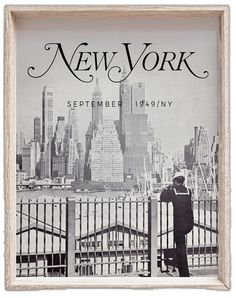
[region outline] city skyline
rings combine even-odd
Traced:
[[[158,129],[156,130],[155,131],[155,137],[162,140],[162,146],[167,149],[165,149],[166,154],[174,155],[182,152],[183,154],[183,150],[182,148],[183,146],[186,142],[182,144],[179,144],[179,148],[167,147],[165,146],[166,138],[161,138],[161,134],[158,133]],[[77,107],[73,108],[69,107],[66,107],[67,110],[63,113],[57,114],[55,113],[56,117],[55,115],[53,125],[53,129],[54,131],[57,124],[56,120],[58,116],[59,117],[63,117],[66,119],[70,118],[67,115],[72,108],[75,112],[76,116],[79,122],[80,116],[82,113],[83,115],[84,106],[82,109]],[[112,118],[114,121],[119,119],[119,109],[118,105],[115,109],[116,109],[115,114],[116,116],[113,118],[109,112],[110,108],[105,107],[105,101],[107,100],[101,99],[104,103],[103,109],[104,119],[108,119]],[[25,138],[28,142],[34,138],[34,128],[27,125],[27,130],[20,130],[20,127],[17,131],[17,134],[22,133],[24,134]],[[82,131],[78,126],[78,138],[82,143],[84,147],[85,145],[85,138],[86,126]],[[209,130],[208,132],[209,134],[212,139],[219,133],[216,129],[214,134],[213,132],[211,135]],[[35,114],[35,115],[32,120],[33,122],[35,118],[40,118],[41,122],[42,121],[40,115],[41,114]],[[160,105],[163,101],[163,105],[168,105],[168,104],[165,100],[161,101],[160,99]],[[86,108],[89,109],[89,115],[92,111],[92,108],[90,104],[90,106]],[[191,131],[190,134],[185,136],[187,142],[191,135]],[[89,99],[86,100],[91,102],[93,95],[91,95],[91,99],[87,98]],[[201,123],[195,126],[206,126]],[[137,84],[140,82],[135,82],[133,83]],[[115,101],[119,102],[119,98]],[[87,123],[89,123],[89,120],[87,120]]]
[[[194,127],[194,137],[189,138],[190,143],[183,145],[182,159],[179,155],[172,156],[161,150],[161,140],[155,137],[155,130],[148,118],[145,108],[139,109],[133,109],[133,103],[137,100],[141,100],[140,94],[145,94],[145,85],[141,82],[134,84],[126,80],[120,84],[120,95],[119,120],[103,118],[102,95],[97,79],[96,84],[92,97],[94,102],[91,113],[87,132],[85,136],[86,140],[85,146],[79,141],[78,130],[78,121],[75,108],[69,108],[67,123],[64,116],[54,115],[54,89],[44,86],[42,93],[42,131],[40,125],[40,118],[36,116],[33,121],[34,137],[30,142],[26,142],[22,133],[18,134],[16,146],[18,169],[26,172],[28,177],[47,178],[65,177],[69,175],[73,180],[82,182],[86,181],[125,182],[127,176],[133,177],[138,181],[140,177],[145,177],[146,173],[150,173],[158,181],[171,181],[174,168],[193,170],[193,166],[200,163],[210,169],[215,166],[216,157],[218,150],[216,136],[211,140],[205,127]],[[54,130],[52,122],[53,117],[58,120]],[[20,155],[23,157],[20,162]]]
[[[78,28],[83,28],[79,33],[79,40],[88,42],[90,50],[101,51],[120,51],[120,43],[132,41],[132,58],[135,59],[142,49],[145,35],[145,41],[151,41],[154,48],[163,51],[193,50],[197,52],[196,58],[192,61],[194,68],[200,71],[203,67],[209,71],[209,77],[203,81],[195,78],[184,71],[177,73],[172,71],[158,72],[147,72],[137,66],[128,79],[133,82],[145,82],[145,99],[150,101],[171,100],[173,105],[169,108],[146,108],[149,118],[156,130],[156,137],[161,138],[163,150],[172,154],[181,151],[183,144],[187,143],[193,126],[207,126],[209,134],[212,137],[217,134],[217,111],[218,93],[216,83],[218,54],[217,53],[217,32],[215,24],[217,20],[213,17],[200,20],[191,20],[191,31],[188,20],[179,20],[174,19],[170,21],[146,19],[140,20],[138,24],[126,18],[121,22],[117,20],[110,21],[100,20],[96,23],[91,19],[88,27],[88,22],[82,19],[72,19],[68,22],[62,19],[60,22],[52,21],[49,27],[46,19],[43,23],[24,20],[19,21],[17,33],[18,46],[17,53],[17,131],[23,131],[27,138],[32,137],[32,130],[28,125],[30,119],[40,115],[34,111],[39,110],[41,105],[40,92],[44,85],[52,88],[55,93],[54,111],[56,115],[67,116],[68,109],[66,105],[68,100],[86,100],[91,102],[96,76],[99,80],[99,84],[103,94],[103,101],[119,100],[119,85],[109,81],[105,72],[100,69],[96,73],[93,69],[91,73],[94,77],[94,81],[88,84],[79,82],[66,71],[62,61],[58,58],[55,66],[43,78],[33,79],[27,75],[27,68],[34,64],[40,74],[51,58],[50,54],[45,56],[44,46],[46,42],[61,41],[67,55],[78,43]],[[85,143],[84,137],[88,126],[88,118],[91,112],[91,107],[77,108],[77,115],[79,123],[79,132],[80,140]],[[114,108],[104,108],[104,117],[108,114],[114,119],[119,119],[119,107]],[[118,64],[128,69],[123,56],[119,56]],[[36,62],[35,57],[40,57],[40,61]],[[178,138],[174,137],[177,131],[179,132]],[[197,43],[200,37],[203,43]],[[54,128],[57,122],[54,117]],[[148,62],[153,63],[150,56]],[[52,26],[53,30],[45,29]],[[179,120],[179,114],[184,116]],[[186,29],[186,21],[189,25]],[[39,34],[35,35],[35,29]],[[68,25],[70,30],[68,35]],[[26,42],[30,39],[31,43]]]
[[[73,123],[73,130],[72,134],[74,139],[82,143],[82,145],[85,149],[85,142],[86,144],[85,136],[79,134],[78,121],[78,113],[77,108],[68,107],[68,109],[65,115],[57,115],[54,111],[54,122],[51,122],[49,131],[51,140],[53,138],[54,132],[56,136],[58,133],[58,127],[60,120],[68,124],[63,127],[65,131],[61,137],[62,139],[66,133],[69,134],[68,129]],[[32,120],[33,125],[32,128],[32,132],[31,136],[27,137],[24,131],[17,131],[17,137],[23,135],[24,143],[28,143],[33,140],[37,140],[38,143],[40,139],[40,132],[42,131],[41,139],[43,144],[43,135],[44,133],[42,117],[40,115],[36,115]],[[97,126],[100,120],[103,119],[103,112],[105,107],[105,103],[102,108],[100,107],[91,108],[90,112],[92,116],[92,123]],[[92,100],[99,100],[103,101],[102,94],[98,83],[98,79],[96,79],[96,85],[93,93],[92,94]],[[167,154],[173,156],[177,154],[184,154],[184,147],[187,142],[182,145],[181,151],[172,153],[162,150]],[[119,117],[119,111],[117,119],[115,119],[108,115],[106,115],[104,119],[113,119],[114,122],[120,118],[122,124],[123,120],[121,114]],[[155,131],[155,127],[152,126],[154,133],[154,138],[161,141],[161,146],[163,147],[162,140]],[[131,86],[135,84],[130,82],[126,80],[120,84],[120,89],[123,86],[127,87],[127,83]],[[54,91],[52,88],[44,86],[42,94],[43,94],[43,102],[45,101],[44,96],[45,89],[46,89],[54,93]],[[127,109],[126,102],[125,100],[122,104],[120,111],[123,109]],[[217,133],[211,137],[209,134],[209,139],[212,140],[219,134]],[[136,111],[135,110],[134,114],[142,114],[142,112]],[[138,84],[144,84],[143,82],[135,82],[136,86]],[[187,138],[188,141],[191,137],[191,133]],[[147,114],[144,107],[143,114]],[[199,127],[206,127],[203,125],[199,125]],[[100,114],[102,116],[96,116],[96,114]],[[131,105],[128,109],[132,110]],[[121,96],[120,101],[122,98],[122,94],[119,95]],[[93,113],[96,109],[97,113]],[[148,122],[150,125],[151,123],[149,120]],[[120,126],[123,128],[124,124]],[[97,117],[99,119],[93,119]],[[208,129],[207,131],[208,135],[209,133]],[[82,138],[83,142],[81,142]],[[99,94],[96,93],[99,92]],[[88,121],[89,124],[89,118]]]
[[[35,115],[35,116],[32,120],[33,125],[32,128],[32,132],[31,136],[27,136],[24,131],[17,131],[17,136],[19,136],[23,134],[24,142],[28,143],[33,140],[37,139],[38,142],[39,138],[39,134],[41,130],[43,131],[42,127],[40,126],[41,120],[42,122],[40,115]],[[74,112],[73,113],[77,119],[75,120],[78,121],[78,113],[76,108],[72,108],[70,107],[67,112],[63,115],[59,115],[55,114],[54,121],[57,121],[56,123],[52,125],[53,132],[57,133],[58,120],[60,118],[61,118],[68,123],[70,122],[70,114],[72,110]],[[184,154],[184,147],[187,143],[191,137],[191,133],[190,132],[189,136],[186,136],[187,142],[183,143],[180,151],[176,151],[168,152],[170,151],[165,151],[165,153],[170,155],[173,156],[177,154]],[[78,125],[76,129],[76,134],[78,138],[75,139],[80,141],[81,142],[83,147],[85,147],[86,140],[85,139],[85,135],[82,135],[78,133]],[[157,135],[159,134],[155,132],[155,129],[153,125],[154,133],[154,135],[157,140],[161,140],[161,146],[163,147],[162,139]],[[217,133],[211,136],[209,135],[209,139],[212,140],[218,135],[218,131]],[[111,116],[107,115],[106,115],[104,119],[111,119]],[[112,120],[115,121],[119,119],[119,115],[116,119]],[[199,125],[199,127],[206,127],[203,125]],[[37,126],[37,133],[36,135],[35,129]],[[90,112],[91,112],[93,116],[92,107]],[[125,107],[125,104],[122,104],[123,107]],[[67,128],[65,127],[65,132]],[[151,123],[150,120],[149,123]],[[92,97],[94,96],[93,94]],[[89,119],[88,122],[89,124]],[[82,139],[83,141],[80,140]],[[209,130],[208,133],[209,134]]]

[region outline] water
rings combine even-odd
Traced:
[[[82,198],[87,198],[89,197],[94,198],[94,197],[107,199],[109,198],[113,198],[124,195],[124,191],[109,191],[103,192],[89,193],[75,193],[73,190],[67,189],[62,190],[58,189],[42,189],[40,190],[33,190],[21,191],[17,191],[16,194],[17,201],[22,198],[25,199],[34,199],[42,197],[61,198],[73,197],[77,199]]]

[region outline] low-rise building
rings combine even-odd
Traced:
[[[28,178],[27,173],[28,172],[22,171],[16,171],[16,183],[17,185],[22,184],[23,180],[27,179]]]

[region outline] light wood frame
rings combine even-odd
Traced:
[[[76,288],[181,288],[203,288],[225,290],[230,288],[230,166],[230,155],[229,98],[229,6],[223,6],[35,6],[19,6],[5,6],[5,73],[4,90],[5,104],[4,108],[5,140],[5,175],[5,287],[10,290],[20,290]],[[15,125],[16,69],[15,46],[16,18],[65,17],[71,16],[88,16],[101,17],[112,16],[149,17],[159,17],[212,16],[219,16],[220,22],[220,40],[219,44],[220,64],[219,86],[220,92],[219,115],[220,137],[219,160],[220,160],[219,171],[219,270],[218,278],[166,278],[159,277],[142,279],[138,278],[92,278],[15,278],[15,170]]]

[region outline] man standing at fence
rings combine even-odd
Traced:
[[[189,272],[187,258],[187,252],[185,239],[185,235],[190,232],[193,228],[193,215],[191,197],[191,190],[185,187],[184,184],[185,178],[181,172],[177,172],[173,179],[173,184],[169,186],[163,190],[160,196],[160,200],[167,203],[172,202],[173,206],[174,218],[174,239],[176,246],[175,256],[173,260],[167,259],[165,262],[166,265],[170,265],[178,268],[180,278],[181,277],[190,277]]]

